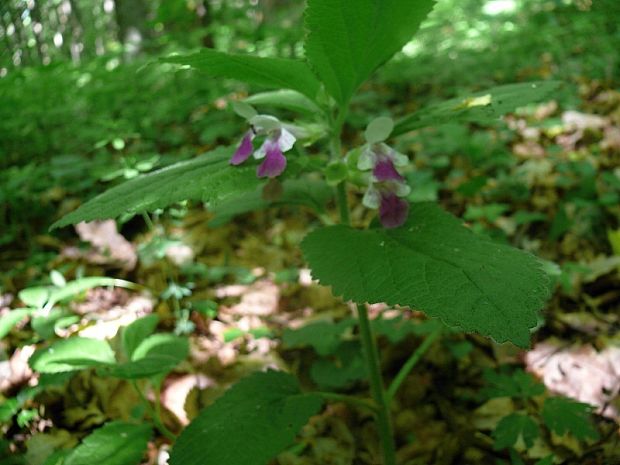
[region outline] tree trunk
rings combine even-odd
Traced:
[[[206,30],[202,38],[202,46],[209,48],[214,48],[215,44],[213,35],[210,29],[213,19],[210,5],[209,0],[202,0],[202,8],[198,9],[197,11],[200,22],[200,26]]]
[[[118,38],[120,42],[124,44],[127,50],[127,54],[131,56],[138,54],[143,48],[144,42],[150,38],[150,30],[147,26],[146,21],[149,12],[144,0],[114,0],[115,4],[115,16],[118,27]]]
[[[9,23],[6,19],[4,12],[0,12],[0,27],[2,27],[3,33],[3,38],[6,48],[5,52],[0,54],[0,58],[1,58],[3,62],[6,58],[6,63],[11,66],[13,65],[12,55],[14,49],[14,45],[7,33],[7,28],[8,30]]]
[[[33,63],[31,52],[28,46],[27,40],[24,33],[22,21],[21,19],[23,10],[19,9],[15,9],[9,6],[8,10],[10,15],[10,19],[15,29],[15,35],[17,42],[14,51],[20,50],[20,55],[21,65],[27,65]]]

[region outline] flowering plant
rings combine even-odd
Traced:
[[[300,244],[315,279],[330,287],[356,310],[373,401],[369,402],[335,393],[303,393],[292,376],[282,372],[265,372],[242,381],[201,414],[182,432],[171,452],[170,465],[196,465],[209,462],[231,465],[263,464],[291,443],[296,432],[307,419],[319,410],[325,398],[343,400],[367,407],[376,419],[385,465],[396,465],[389,406],[398,389],[423,351],[439,336],[443,325],[526,347],[548,293],[547,279],[536,257],[476,235],[435,204],[409,202],[410,187],[407,175],[413,168],[412,153],[402,154],[393,148],[399,136],[413,130],[453,120],[475,121],[496,118],[520,105],[548,97],[557,87],[557,83],[531,83],[503,86],[435,105],[396,120],[383,116],[371,120],[364,131],[364,145],[343,150],[342,130],[349,116],[351,99],[363,82],[411,39],[434,5],[435,0],[307,0],[305,60],[236,55],[205,49],[191,55],[166,57],[162,62],[188,65],[213,77],[234,78],[270,90],[232,104],[249,126],[235,146],[217,149],[202,157],[135,178],[102,194],[60,220],[54,226],[153,210],[181,200],[196,199],[215,211],[222,202],[239,202],[278,176],[285,187],[299,178],[324,176],[320,188],[329,190],[339,213],[339,224],[323,212],[316,217],[323,221]],[[388,389],[384,389],[377,348],[365,304],[378,302],[414,308],[441,322],[403,367]],[[349,206],[357,193],[365,207],[378,210],[379,226],[351,216]],[[270,114],[259,113],[254,107],[282,108],[300,115],[293,125]],[[312,186],[295,202],[321,209]],[[264,404],[275,410],[276,417],[266,417],[258,412]],[[259,161],[252,167],[251,157]]]

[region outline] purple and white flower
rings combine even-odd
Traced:
[[[358,160],[357,168],[364,171],[372,170],[371,181],[363,199],[363,203],[367,208],[379,209],[379,218],[383,226],[387,228],[393,228],[401,226],[407,219],[410,204],[404,199],[410,192],[410,188],[398,168],[408,165],[409,159],[404,155],[399,153],[383,142],[364,145]]]
[[[289,129],[275,117],[268,115],[264,115],[256,114],[248,119],[251,129],[245,133],[237,149],[230,160],[230,164],[234,165],[238,165],[244,162],[253,154],[254,158],[264,160],[257,168],[257,177],[264,177],[273,178],[280,175],[286,167],[287,163],[284,153],[290,150],[294,145],[297,139]],[[253,141],[256,136],[265,136],[265,140],[257,150],[254,150]]]

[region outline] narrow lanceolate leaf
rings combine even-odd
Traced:
[[[73,337],[68,339],[58,341],[45,348],[36,351],[29,360],[29,365],[36,371],[43,373],[53,373],[69,371],[93,367],[103,366],[115,363],[114,353],[107,342],[95,339],[78,337]]]
[[[406,44],[414,35],[423,21],[434,6],[435,0],[308,0],[305,21],[308,34],[305,46],[307,58],[325,85],[327,90],[341,105],[346,104],[360,84],[365,81],[376,68],[388,60]]]
[[[113,421],[96,430],[84,439],[81,444],[70,453],[63,463],[65,465],[135,465],[141,463],[149,440],[153,432],[149,425],[135,424],[119,421]]]
[[[19,292],[18,297],[27,305],[34,308],[51,308],[57,303],[69,298],[80,294],[90,289],[97,287],[111,286],[128,288],[129,289],[139,287],[134,283],[120,279],[105,277],[83,277],[67,283],[64,287],[48,286],[39,286],[27,288]]]
[[[216,51],[212,49],[203,49],[199,52],[187,55],[180,55],[161,58],[163,62],[188,65],[213,77],[233,79],[270,88],[282,88],[296,90],[314,100],[320,85],[314,74],[305,62],[291,59],[271,58],[239,54],[230,54]]]
[[[201,412],[181,434],[171,452],[169,465],[208,465],[212,464],[241,465],[264,465],[272,458],[284,449],[294,443],[295,435],[311,416],[318,412],[322,404],[321,399],[314,395],[301,393],[298,383],[292,376],[282,372],[269,371],[254,374],[242,380],[231,388],[211,406]]]
[[[409,131],[443,123],[460,121],[484,123],[495,121],[501,116],[519,107],[551,98],[563,83],[557,81],[540,81],[523,83],[503,85],[465,96],[460,97],[429,106],[398,121],[392,135],[398,135]]]
[[[52,229],[84,221],[99,219],[115,218],[124,214],[134,214],[162,208],[183,200],[201,200],[207,202],[216,202],[238,193],[255,189],[258,184],[255,167],[249,166],[230,167],[228,162],[235,148],[219,148],[196,159],[178,163],[146,175],[139,176],[106,191],[87,202],[52,225]]]
[[[244,102],[258,107],[265,106],[267,107],[282,108],[305,114],[314,115],[318,114],[321,110],[317,104],[302,94],[296,91],[285,89],[272,91],[255,94],[245,99]]]
[[[546,278],[537,259],[532,255],[478,236],[461,225],[460,221],[433,203],[412,204],[408,222],[400,228],[359,230],[340,225],[321,228],[310,233],[302,243],[302,249],[315,277],[323,284],[332,286],[334,294],[359,303],[385,302],[391,305],[403,305],[424,311],[430,316],[439,318],[447,325],[491,337],[499,342],[510,341],[522,347],[529,346],[530,329],[537,323],[537,311],[541,309],[547,296]]]

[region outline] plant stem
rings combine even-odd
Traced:
[[[336,119],[331,118],[332,131],[331,132],[331,157],[333,161],[338,160],[342,156],[341,135],[343,125],[347,115],[347,111],[346,107],[339,109]]]
[[[332,131],[331,132],[331,159],[335,161],[341,158],[342,154],[341,135],[342,129],[347,113],[346,108],[339,109],[336,119],[331,118]],[[350,225],[350,216],[348,204],[346,185],[346,181],[343,181],[336,186],[336,198],[340,214],[340,222],[346,225]]]
[[[147,212],[143,212],[142,215],[143,218],[148,228],[151,232],[154,232],[155,231],[155,227],[153,222],[150,216]]]
[[[377,426],[383,451],[384,465],[396,465],[396,454],[393,434],[389,410],[389,406],[383,384],[376,342],[370,324],[365,304],[357,304],[360,333],[366,361],[372,395],[376,405],[372,407],[375,412]],[[331,160],[338,160],[342,155],[341,136],[342,128],[347,112],[346,106],[339,109],[335,122],[332,118],[331,149]],[[346,181],[342,181],[336,188],[336,196],[340,214],[341,224],[350,225],[350,215],[347,196]],[[330,398],[341,401],[358,403],[362,400],[330,393],[322,393],[325,398]],[[365,407],[370,406],[364,402]]]
[[[441,333],[442,327],[440,326],[429,334],[427,336],[423,342],[412,354],[401,368],[389,387],[386,394],[387,402],[390,403],[396,394],[399,388],[414,367]]]
[[[337,201],[339,209],[340,215],[340,223],[346,225],[350,225],[350,215],[347,196],[346,186],[346,182],[344,181],[337,185],[336,190]]]
[[[384,465],[396,465],[396,458],[395,447],[389,409],[389,405],[384,388],[382,378],[376,341],[373,335],[368,316],[368,314],[365,304],[357,304],[360,333],[367,366],[371,390],[374,399],[377,405],[377,426],[383,450],[384,461]]]
[[[334,401],[347,403],[352,405],[371,410],[374,414],[378,414],[378,410],[374,402],[351,396],[330,392],[312,392],[312,394],[315,394],[327,400],[332,400]]]
[[[159,396],[159,389],[156,393],[157,397],[156,402],[157,410],[153,409],[150,403],[141,390],[138,385],[136,381],[132,381],[131,383],[133,387],[138,394],[140,398],[145,406],[149,414],[152,418],[156,428],[160,431],[160,433],[172,442],[176,441],[176,436],[166,427],[161,419],[160,411],[161,411]]]

